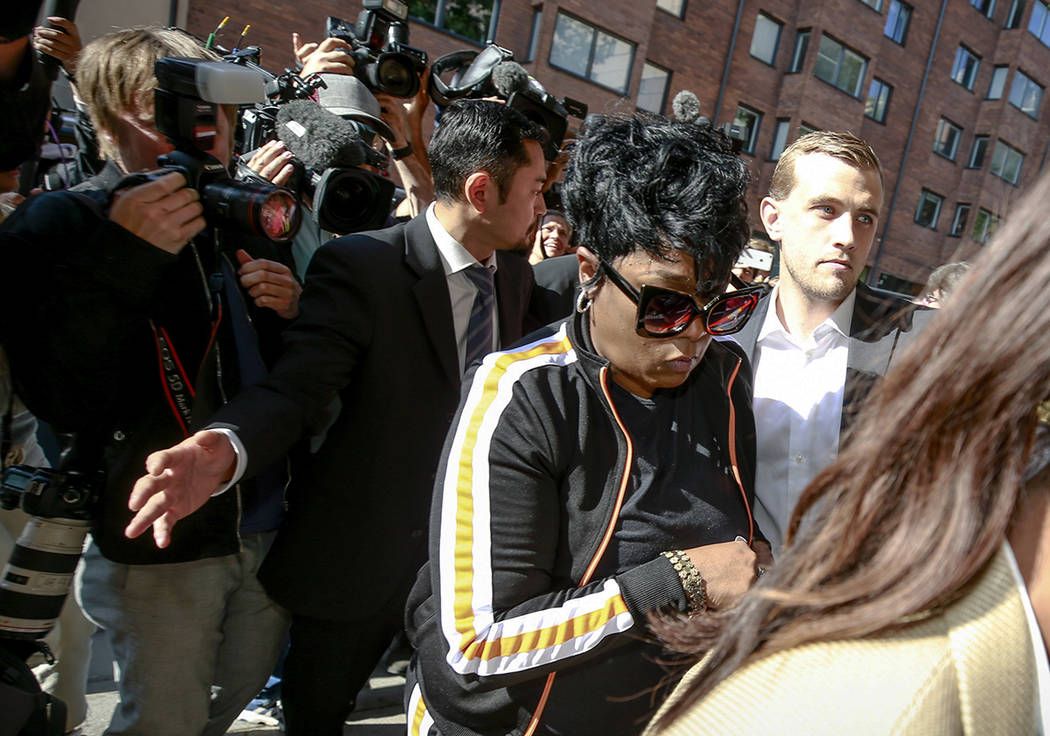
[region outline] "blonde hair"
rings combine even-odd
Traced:
[[[153,120],[153,92],[158,84],[154,74],[154,61],[166,57],[186,57],[217,61],[221,58],[205,48],[201,42],[187,32],[174,28],[139,27],[111,32],[86,45],[79,58],[76,80],[78,94],[86,105],[92,122],[99,135],[100,152],[105,159],[117,158],[115,139],[120,113],[130,113],[152,126]]]
[[[817,153],[827,155],[863,170],[870,170],[878,173],[881,185],[883,177],[879,159],[869,145],[862,139],[848,132],[816,131],[800,137],[784,150],[775,168],[769,187],[769,198],[782,201],[788,198],[796,183],[795,168],[795,160],[800,156]]]

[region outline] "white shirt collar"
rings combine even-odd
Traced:
[[[425,212],[426,222],[437,247],[438,251],[446,277],[479,263],[460,243],[451,236],[437,218],[435,212],[435,203],[430,203]],[[495,251],[487,258],[481,264],[495,271],[497,267],[497,261]]]
[[[833,328],[843,336],[848,338],[856,299],[856,288],[854,288],[829,318],[824,321],[814,332],[821,331],[825,327]],[[782,323],[778,316],[776,307],[779,296],[779,282],[774,288],[769,297],[769,305],[757,339],[761,341],[773,333],[789,334],[787,329]]]

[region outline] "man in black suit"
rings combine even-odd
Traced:
[[[769,193],[761,202],[761,216],[769,237],[780,245],[781,270],[779,283],[736,337],[755,367],[754,404],[758,444],[755,517],[777,553],[796,502],[811,479],[835,458],[843,430],[877,379],[886,372],[894,356],[916,335],[927,317],[906,300],[857,284],[876,232],[883,199],[882,169],[869,144],[851,134],[821,131],[801,137],[784,151],[772,177]]]
[[[437,202],[406,225],[339,238],[321,247],[311,262],[300,304],[300,317],[286,333],[285,351],[267,380],[249,389],[216,415],[214,424],[171,449],[152,455],[130,501],[139,514],[128,527],[128,535],[140,534],[152,524],[157,545],[167,544],[171,526],[206,501],[216,490],[254,472],[302,438],[321,429],[329,403],[337,396],[342,406],[316,452],[294,463],[286,518],[260,576],[271,595],[292,611],[291,646],[286,666],[283,696],[288,734],[339,735],[354,698],[402,622],[404,602],[416,572],[426,558],[426,526],[434,475],[444,437],[457,405],[461,376],[477,355],[518,340],[524,332],[524,315],[533,284],[529,264],[509,251],[520,249],[533,221],[545,210],[541,192],[546,170],[541,144],[544,132],[515,111],[494,102],[466,101],[447,107],[430,148]],[[495,316],[491,292],[494,267]]]

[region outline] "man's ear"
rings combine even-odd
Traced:
[[[579,269],[578,276],[580,284],[584,284],[594,277],[598,271],[599,265],[599,260],[597,256],[587,248],[583,246],[579,246],[576,251]]]
[[[782,238],[782,225],[781,216],[778,203],[773,199],[767,196],[763,198],[760,204],[760,213],[761,219],[767,233],[771,240],[779,242]]]
[[[467,202],[479,213],[483,213],[498,203],[498,187],[488,172],[482,170],[470,174],[464,182],[463,192]]]

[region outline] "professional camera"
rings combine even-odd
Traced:
[[[582,120],[588,114],[586,104],[567,97],[559,101],[547,92],[545,88],[522,67],[513,61],[513,52],[494,44],[490,44],[480,52],[469,50],[456,51],[436,59],[431,67],[428,90],[433,100],[443,106],[462,98],[480,98],[497,96],[505,100],[508,106],[519,111],[529,119],[543,126],[550,136],[543,150],[548,161],[557,157],[567,129],[569,114]],[[441,77],[450,73],[452,78],[447,82]]]
[[[219,104],[240,104],[265,101],[265,76],[258,71],[233,64],[169,57],[155,61],[155,75],[159,83],[155,93],[155,120],[158,131],[167,137],[175,147],[174,151],[158,158],[158,167],[183,173],[190,187],[198,191],[206,220],[213,225],[223,225],[281,242],[289,241],[297,231],[301,216],[297,201],[292,193],[281,187],[237,181],[230,178],[225,165],[206,151],[212,148],[218,127]],[[117,188],[134,186],[162,175],[155,172],[127,176]]]
[[[39,639],[49,632],[60,613],[82,551],[84,540],[90,528],[92,507],[99,495],[103,474],[74,471],[57,471],[16,464],[5,470],[0,485],[0,506],[5,509],[21,508],[32,517],[25,527],[3,571],[0,581],[0,637],[11,639]]]
[[[412,98],[420,88],[419,75],[427,65],[427,52],[408,45],[407,4],[401,0],[363,0],[363,9],[355,26],[330,15],[327,20],[327,36],[341,39],[350,45],[355,62],[355,74],[372,90],[403,98]]]

